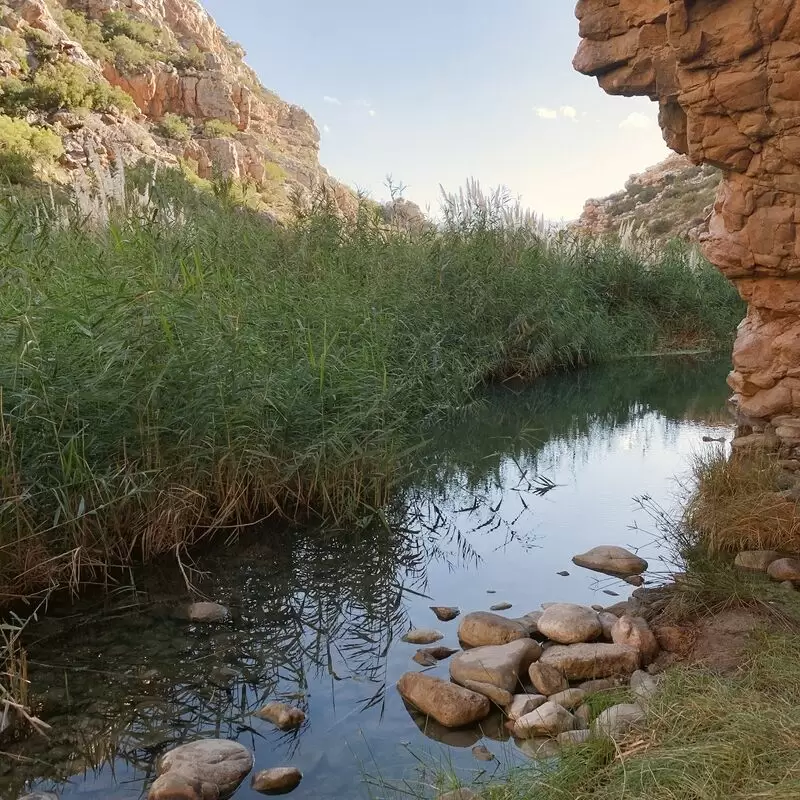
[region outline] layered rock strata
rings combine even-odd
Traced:
[[[800,446],[800,241],[797,237],[800,211],[800,1],[791,0],[579,0],[576,11],[582,40],[574,62],[576,70],[597,77],[602,88],[613,95],[646,95],[660,104],[660,123],[668,146],[698,163],[712,164],[724,171],[709,230],[703,241],[704,254],[736,285],[749,308],[738,332],[729,380],[743,422],[791,450]]]

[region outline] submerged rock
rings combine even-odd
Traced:
[[[255,713],[255,716],[259,718],[270,722],[282,730],[288,730],[296,728],[302,725],[306,717],[305,713],[299,708],[280,702],[271,702]]]
[[[444,635],[438,631],[430,629],[412,629],[402,637],[402,641],[407,643],[424,645],[433,643],[439,641],[444,638]]]
[[[458,629],[459,640],[466,646],[475,647],[490,645],[501,645],[521,639],[528,638],[529,634],[523,625],[511,619],[489,612],[472,612],[463,618]]]
[[[490,607],[490,611],[494,612],[501,611],[509,610],[513,607],[511,603],[505,602],[500,602],[502,603],[495,604]]]
[[[253,757],[249,750],[240,744],[229,740],[207,739],[182,745],[166,753],[159,761],[157,767],[158,778],[152,785],[148,794],[148,800],[196,800],[203,800],[216,795],[222,800],[231,796],[253,767]]]
[[[430,608],[433,612],[439,621],[447,622],[451,621],[460,615],[460,609],[457,607],[453,607],[431,606]]]
[[[538,622],[539,631],[545,636],[555,642],[563,644],[569,644],[592,641],[600,637],[602,633],[602,626],[597,612],[585,606],[567,603],[559,603],[550,606],[544,611]]]
[[[492,684],[513,693],[519,685],[521,676],[525,674],[530,664],[538,659],[542,651],[541,646],[531,639],[526,638],[503,645],[495,645],[479,647],[459,653],[450,661],[450,677],[460,685],[469,680]]]
[[[403,674],[397,684],[397,688],[403,699],[444,726],[450,728],[456,728],[472,724],[487,717],[492,709],[488,698],[463,687],[423,673],[410,672]]]
[[[268,794],[284,794],[293,791],[300,783],[302,779],[302,774],[296,767],[278,767],[259,771],[251,780],[251,788],[259,793]]]
[[[592,570],[615,576],[622,577],[639,574],[647,570],[648,562],[624,548],[616,546],[602,545],[591,549],[585,553],[577,555],[571,560],[577,565]]]
[[[471,752],[476,759],[482,761],[491,761],[495,759],[495,756],[483,745],[477,745],[473,747]]]
[[[230,616],[229,610],[224,606],[218,603],[212,602],[196,602],[187,606],[185,610],[185,617],[190,621],[195,623],[214,624],[222,623],[228,620]]]
[[[541,657],[541,661],[562,671],[568,680],[584,680],[631,674],[640,667],[640,652],[634,648],[626,645],[602,643],[584,643],[569,645],[556,645],[546,650]]]

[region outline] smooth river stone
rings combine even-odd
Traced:
[[[648,562],[624,548],[616,546],[603,545],[591,549],[585,553],[574,556],[572,560],[576,565],[592,570],[615,576],[623,577],[640,574],[648,569]]]
[[[463,687],[423,673],[409,672],[400,677],[396,687],[403,699],[420,711],[429,716],[447,728],[456,728],[472,724],[487,717],[491,711],[491,704],[488,698]]]
[[[190,621],[196,623],[211,624],[226,622],[230,616],[229,610],[224,606],[218,603],[212,602],[195,602],[187,606],[185,610],[186,618]]]
[[[578,681],[622,675],[630,675],[640,667],[640,654],[638,650],[626,645],[603,643],[583,643],[568,645],[555,645],[549,648],[542,654],[541,661],[558,669],[571,681]]]
[[[306,715],[301,709],[279,702],[271,702],[255,713],[255,716],[263,720],[270,722],[282,730],[290,730],[301,726],[305,720]]]
[[[563,644],[570,644],[593,641],[602,635],[603,629],[597,612],[588,607],[569,603],[560,603],[548,606],[538,621],[538,628],[541,634],[555,642]]]
[[[572,730],[576,727],[574,716],[567,710],[554,702],[548,701],[529,713],[516,720],[513,731],[515,736],[520,739],[535,738],[542,736],[554,737],[565,731]]]
[[[539,694],[518,694],[513,696],[512,701],[506,709],[506,715],[510,721],[514,721],[524,716],[547,702],[547,697]]]
[[[781,557],[780,553],[772,550],[757,550],[753,551],[742,551],[737,554],[734,561],[735,566],[742,569],[759,572],[765,572],[770,565]]]
[[[193,798],[193,792],[201,791],[200,798],[217,796],[222,800],[232,795],[253,767],[253,756],[249,750],[237,742],[217,739],[206,739],[179,746],[163,755],[157,766],[158,778],[152,785],[148,794],[148,800],[171,800],[184,797]]]
[[[496,706],[500,708],[506,708],[512,701],[513,695],[506,690],[488,683],[476,681],[468,680],[463,683],[465,688],[485,696]]]
[[[554,667],[540,661],[532,663],[529,669],[529,676],[532,683],[537,692],[547,696],[563,691],[569,688],[569,683],[561,671]]]
[[[624,615],[617,620],[612,629],[612,641],[616,644],[632,646],[641,653],[641,663],[646,666],[652,662],[658,655],[660,648],[655,636],[644,618]]]
[[[592,734],[599,737],[603,736],[618,740],[634,730],[642,730],[646,724],[646,713],[638,704],[620,704],[611,707],[600,713],[591,726]]]
[[[300,784],[302,777],[300,770],[294,767],[279,767],[259,771],[251,780],[251,788],[259,793],[268,794],[284,794],[292,791]]]
[[[800,560],[796,558],[781,558],[770,563],[767,569],[767,574],[774,580],[779,582],[790,581],[800,581]]]
[[[461,620],[458,630],[458,638],[465,645],[469,647],[476,647],[490,645],[501,645],[529,637],[528,631],[521,623],[494,613],[478,611],[468,614]]]
[[[438,631],[430,629],[412,629],[405,634],[402,638],[403,642],[414,644],[423,645],[431,644],[444,638],[444,635]]]
[[[450,677],[460,685],[469,680],[492,684],[512,693],[519,688],[520,676],[524,676],[530,664],[538,659],[542,651],[541,645],[531,639],[526,638],[503,645],[477,647],[460,653],[450,661]]]
[[[460,609],[457,607],[453,607],[431,606],[430,608],[433,612],[439,621],[447,622],[456,619],[460,614]]]

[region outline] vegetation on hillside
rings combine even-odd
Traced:
[[[651,252],[632,251],[615,244],[509,227],[491,203],[452,217],[448,227],[411,232],[390,229],[368,203],[353,223],[338,218],[324,201],[289,228],[276,227],[237,203],[223,183],[212,193],[196,193],[176,175],[164,175],[155,186],[143,180],[106,227],[86,225],[86,213],[7,199],[0,212],[0,251],[4,253],[4,285],[0,300],[0,404],[0,593],[4,600],[69,580],[77,584],[110,567],[168,552],[181,554],[183,546],[212,531],[268,517],[352,522],[381,507],[413,468],[407,451],[418,443],[421,429],[469,404],[483,382],[516,376],[529,380],[545,373],[691,340],[709,345],[727,344],[743,310],[731,287],[710,266],[679,245]]]

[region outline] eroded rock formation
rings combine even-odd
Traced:
[[[756,430],[775,430],[786,448],[800,446],[800,400],[800,193],[800,1],[790,0],[578,0],[577,12],[582,40],[573,65],[582,73],[596,76],[602,88],[611,94],[648,96],[660,104],[660,121],[668,146],[698,163],[713,164],[725,172],[703,246],[706,255],[736,286],[749,305],[747,315],[739,330],[733,354],[734,369],[729,379],[740,412]]]

